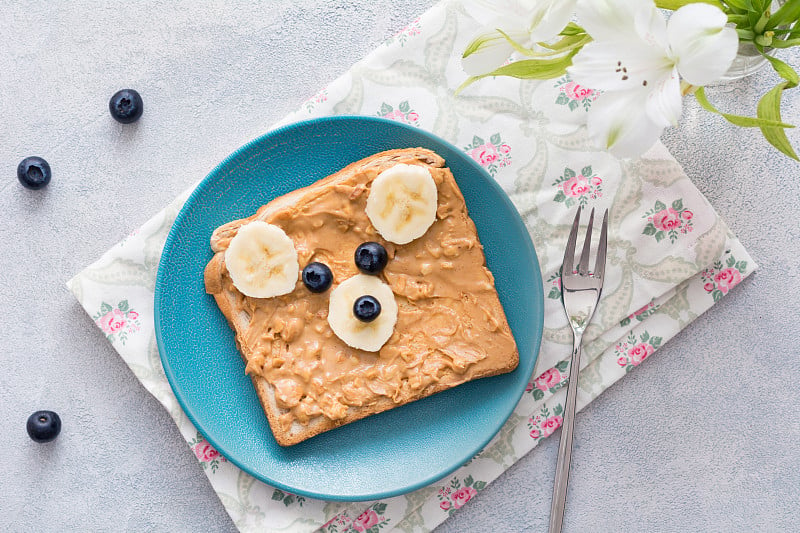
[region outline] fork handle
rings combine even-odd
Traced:
[[[580,366],[582,335],[575,335],[573,352],[572,352],[567,390],[567,395],[564,410],[562,426],[551,507],[549,529],[549,533],[560,533],[562,528],[571,458],[574,423],[578,385],[578,378]]]

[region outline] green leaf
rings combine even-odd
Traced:
[[[385,512],[387,505],[386,503],[377,503],[373,506],[373,510],[378,514],[382,514]]]
[[[127,298],[126,300],[122,300],[118,305],[119,310],[125,312],[129,309],[129,304]]]
[[[773,39],[771,47],[775,48],[784,49],[799,45],[800,45],[800,38],[792,38],[788,39]]]
[[[757,113],[758,117],[763,119],[781,121],[781,112],[780,108],[782,92],[791,83],[787,81],[779,84],[765,94],[760,100],[757,107]],[[762,126],[760,129],[765,139],[774,147],[789,157],[795,160],[800,160],[790,143],[783,129],[771,126]]]
[[[567,55],[554,59],[532,59],[516,61],[501,67],[487,74],[479,76],[481,78],[489,76],[508,76],[520,79],[553,79],[566,73],[566,68],[572,65],[572,57],[578,52],[574,50]]]
[[[553,410],[553,414],[557,416],[563,413],[563,407],[561,404],[557,404],[554,408]]]
[[[408,102],[409,101],[402,101],[399,105],[399,110],[404,113],[408,113],[410,110],[410,106]]]
[[[723,293],[718,289],[714,289],[711,294],[714,302],[718,302],[723,296]]]
[[[470,486],[473,484],[474,480],[471,474],[468,477],[464,479],[464,485],[466,486]]]
[[[577,33],[575,34],[568,35],[553,43],[541,43],[541,46],[548,49],[556,51],[565,51],[575,47],[582,46],[592,40],[589,36],[583,33]]]
[[[784,25],[796,21],[800,15],[800,0],[789,0],[784,4],[770,17],[765,29],[770,30],[782,25]]]
[[[726,260],[726,266],[729,267],[733,267],[735,263],[735,258],[731,256]]]
[[[284,505],[287,507],[290,505],[294,502],[295,498],[293,495],[290,494],[286,496],[283,501]]]
[[[473,136],[473,141],[472,139],[473,147],[476,147],[484,144],[484,140],[481,138],[477,136]]]
[[[573,170],[569,168],[565,168],[563,175],[565,179],[565,181],[576,176],[576,174]]]
[[[566,197],[565,193],[561,190],[559,190],[556,195],[554,199],[554,201],[561,202],[565,201]]]
[[[560,290],[556,287],[552,287],[548,295],[548,298],[553,299],[560,299],[561,295],[561,294]]]
[[[106,302],[102,302],[100,310],[101,316],[113,310],[112,306]]]
[[[581,169],[581,173],[584,177],[588,177],[592,175],[592,169],[591,165],[587,165],[589,166],[586,166]]]
[[[657,242],[659,242],[664,239],[665,235],[666,234],[662,231],[658,231],[655,235],[655,238]]]
[[[741,272],[745,271],[747,267],[747,262],[745,261],[739,261],[735,264],[735,268]]]
[[[543,391],[537,388],[533,389],[532,394],[535,400],[539,400],[543,399],[544,395]]]
[[[650,335],[649,332],[646,331],[642,333],[640,337],[641,342],[646,342],[650,339]]]
[[[631,320],[631,319],[627,317],[620,321],[620,326],[623,327],[624,327],[630,324]]]
[[[381,107],[381,114],[385,115],[386,114],[390,113],[393,111],[393,107],[387,103],[383,103]]]
[[[700,106],[707,111],[718,114],[733,124],[742,127],[754,127],[771,126],[785,128],[794,128],[794,126],[780,121],[757,118],[735,115],[724,113],[716,109],[708,100],[705,94],[703,86],[693,92]]]
[[[672,202],[672,208],[677,211],[681,211],[683,210],[683,206],[682,199],[678,199]]]
[[[555,102],[557,104],[562,105],[566,105],[570,103],[572,101],[563,93],[559,93],[559,94]]]
[[[573,22],[569,22],[565,28],[559,34],[565,36],[570,35],[574,35],[580,33],[585,33],[585,31],[582,27],[578,25]]]
[[[483,489],[488,484],[484,481],[476,481],[473,486],[473,488],[477,491],[479,491]]]
[[[654,206],[655,212],[659,212],[665,210],[666,208],[666,204],[662,202],[659,200],[658,202],[657,200]]]
[[[736,12],[740,13],[744,13],[749,11],[750,6],[743,0],[724,0],[724,3],[727,4],[728,8]]]
[[[499,145],[501,142],[501,136],[498,134],[492,134],[490,138],[490,142],[494,145]]]
[[[771,64],[776,72],[789,83],[785,88],[790,89],[796,87],[800,82],[800,77],[794,69],[786,63],[778,58],[767,55],[763,55]]]
[[[277,501],[282,501],[285,495],[281,490],[275,489],[272,495],[271,499]]]
[[[657,231],[655,227],[652,223],[648,223],[645,227],[642,233],[645,235],[649,235],[650,236],[655,235]]]
[[[569,365],[568,361],[559,361],[555,366],[556,369],[563,373],[567,368]]]

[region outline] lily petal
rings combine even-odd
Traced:
[[[539,1],[534,8],[534,18],[530,20],[530,38],[531,42],[546,42],[553,38],[561,32],[570,20],[577,0],[548,0],[543,2]]]
[[[567,70],[577,83],[595,89],[607,91],[632,90],[643,87],[653,87],[662,79],[668,77],[673,68],[672,62],[665,56],[665,51],[656,47],[647,45],[641,41],[622,45],[618,42],[592,41],[584,46],[574,58],[572,64]]]
[[[697,3],[684,6],[675,11],[667,24],[667,36],[680,74],[688,83],[700,86],[711,83],[722,77],[729,68],[738,51],[738,37],[734,28],[726,27],[727,16],[715,6]]]
[[[682,102],[680,86],[680,80],[677,69],[673,67],[672,71],[668,75],[663,77],[659,80],[651,87],[647,98],[646,107],[647,114],[652,121],[663,126],[677,126],[682,110]]]
[[[617,157],[636,157],[643,153],[657,141],[663,131],[664,127],[650,119],[649,114],[645,110],[648,94],[647,90],[635,90],[631,91],[620,91],[604,93],[594,102],[587,116],[587,129],[590,136],[599,147],[604,148]]]
[[[580,23],[594,40],[625,42],[630,38],[632,29],[636,27],[636,19],[645,20],[650,18],[649,12],[656,10],[653,0],[577,0],[577,12]]]

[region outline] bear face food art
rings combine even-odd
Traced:
[[[205,269],[206,291],[212,294],[236,333],[237,343],[279,445],[290,445],[337,426],[413,401],[470,380],[514,370],[519,357],[475,229],[455,180],[439,155],[421,148],[380,152],[310,186],[273,200],[248,219],[236,220],[217,228],[211,240],[215,255]]]

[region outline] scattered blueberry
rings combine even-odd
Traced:
[[[143,110],[143,102],[141,97],[138,92],[132,89],[123,89],[114,94],[109,101],[109,109],[113,118],[120,123],[127,124],[135,122],[142,116]]]
[[[59,435],[61,428],[61,420],[58,414],[52,411],[43,410],[35,412],[28,418],[26,428],[31,439],[39,443],[44,443],[52,441]]]
[[[358,246],[355,252],[355,264],[362,273],[376,275],[380,273],[388,263],[388,255],[386,249],[380,244],[376,242],[365,242]]]
[[[357,319],[363,322],[372,322],[378,317],[381,311],[381,306],[378,300],[374,297],[370,295],[366,295],[357,298],[354,304],[353,309],[354,314]]]
[[[331,286],[333,279],[332,272],[328,266],[319,262],[311,262],[302,270],[302,278],[305,285],[312,293],[320,293],[324,292]]]
[[[17,175],[18,179],[23,186],[29,189],[40,189],[46,186],[50,181],[52,176],[50,167],[46,160],[40,157],[32,156],[24,159],[20,162],[17,168]]]

